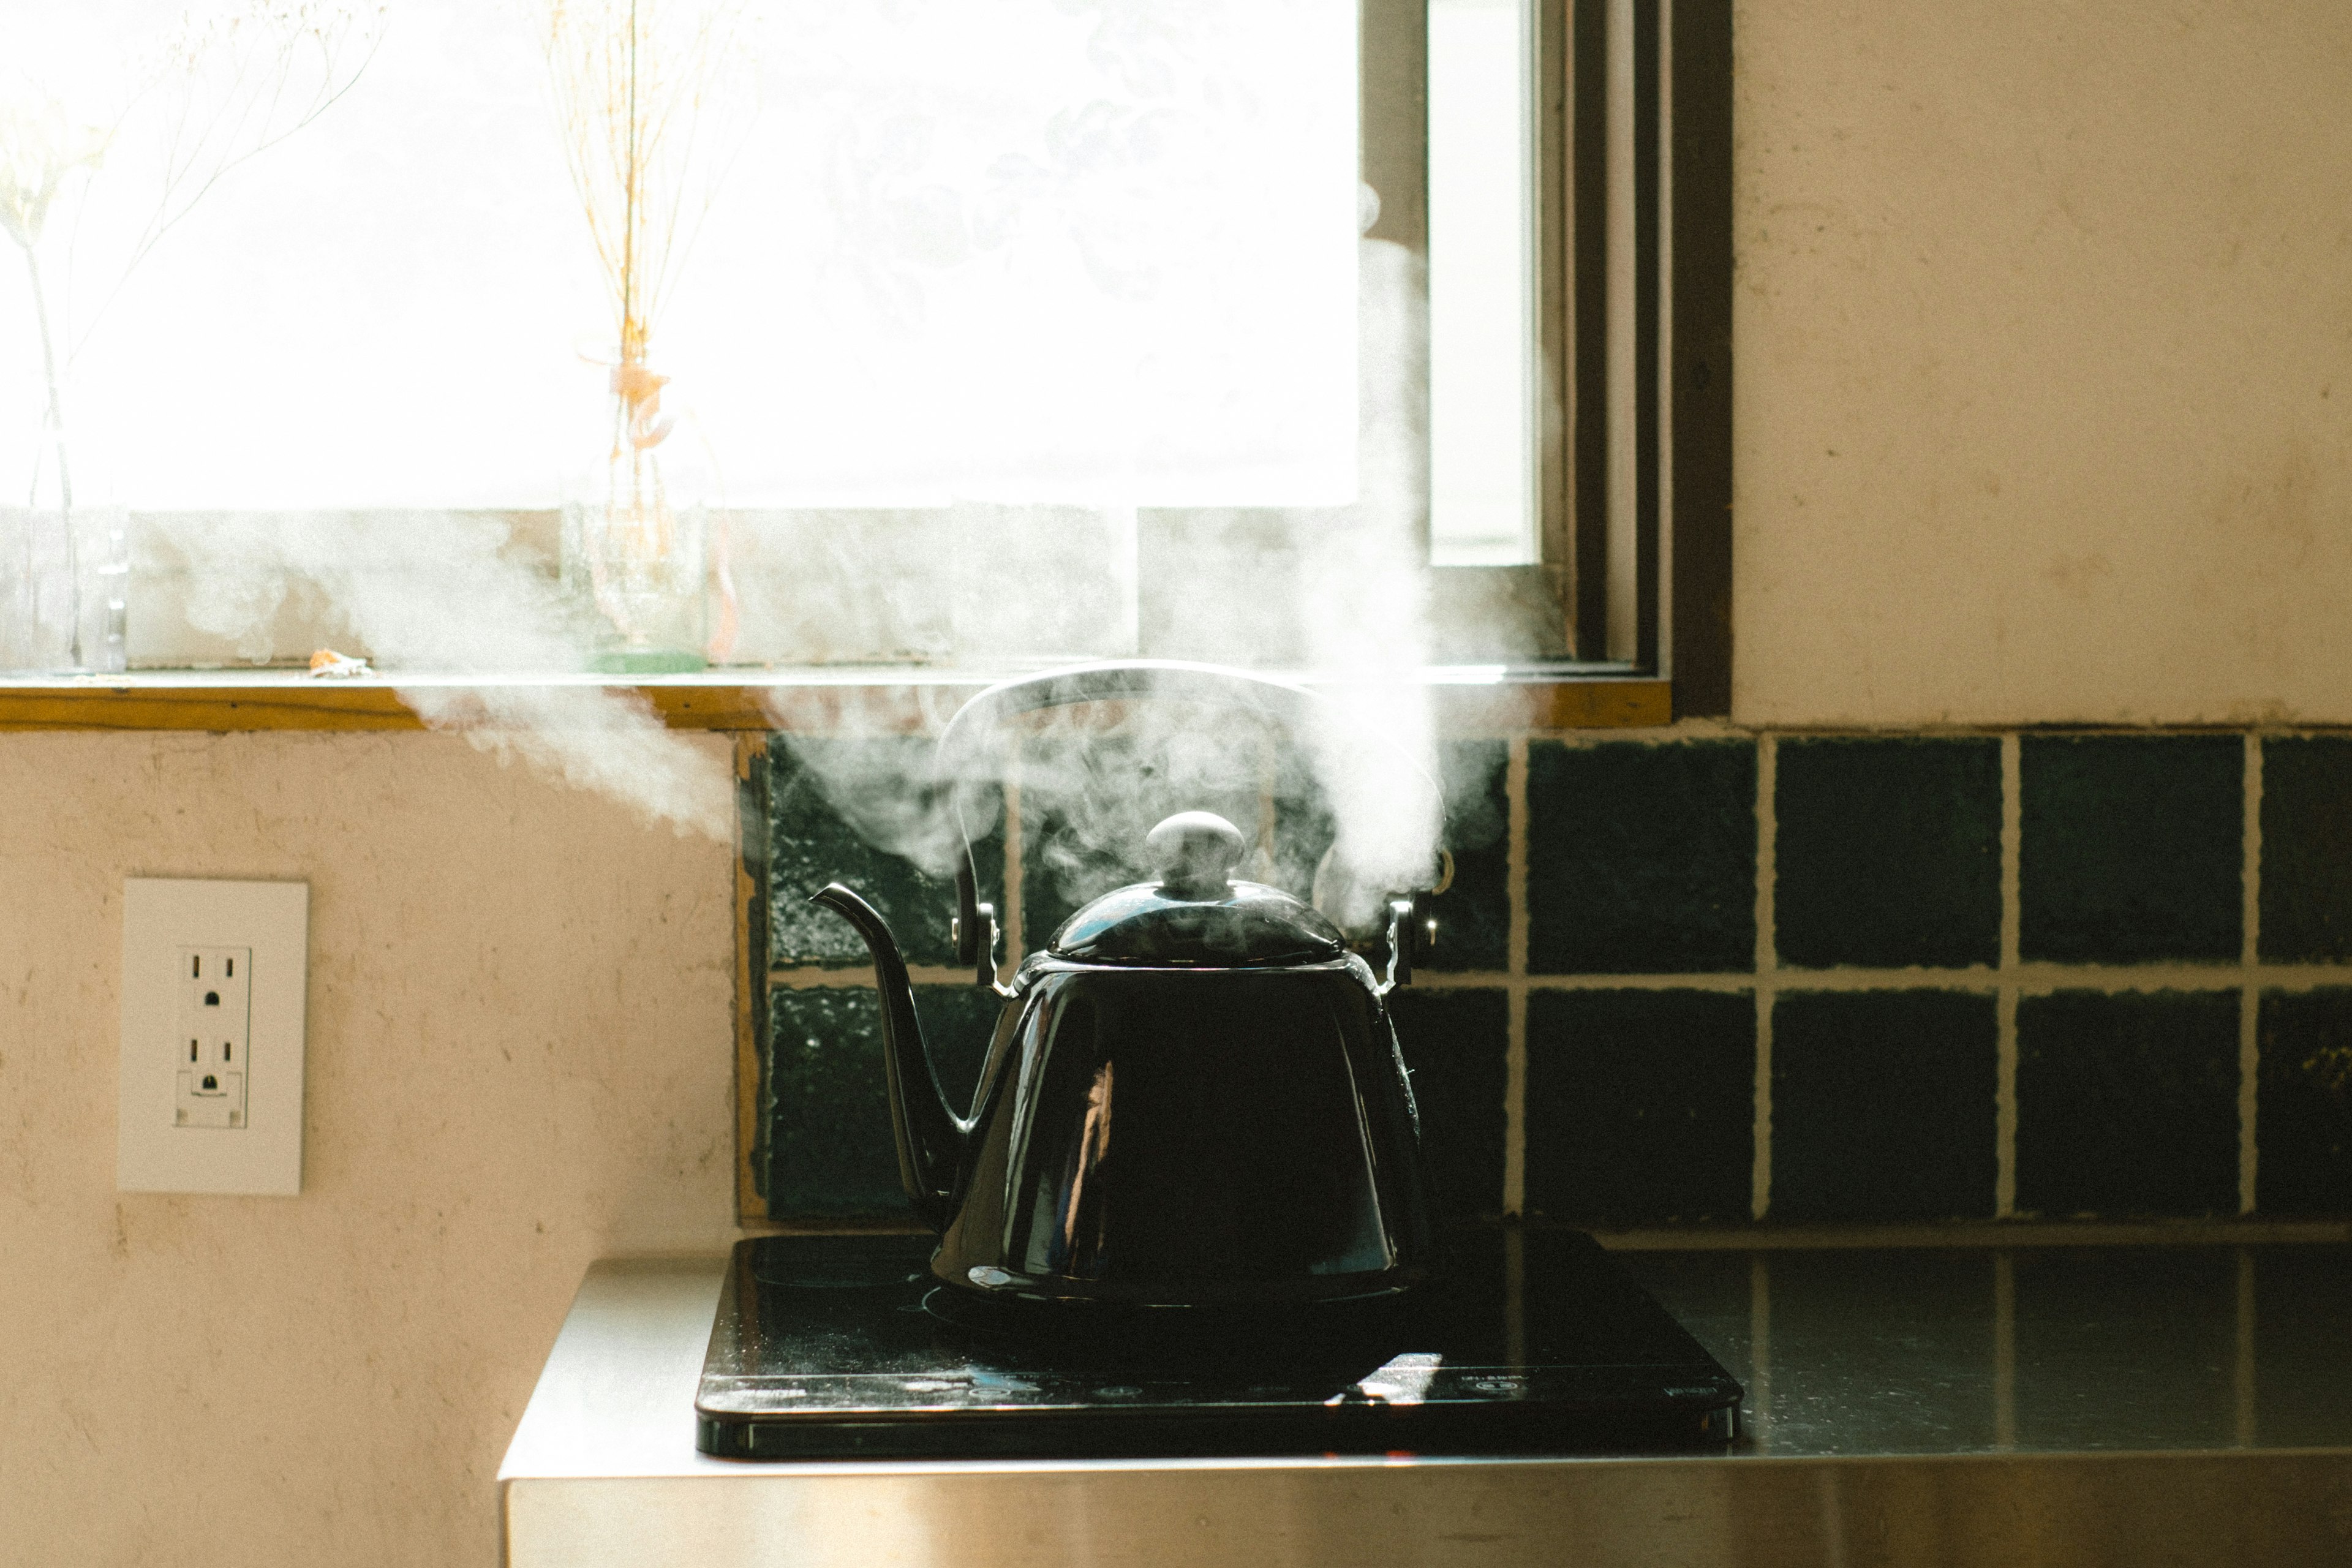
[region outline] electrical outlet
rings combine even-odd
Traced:
[[[122,1011],[118,1136],[118,1188],[127,1191],[294,1194],[300,1189],[308,889],[300,884],[133,879],[125,882]]]
[[[247,1125],[246,1068],[250,1054],[249,989],[252,971],[250,948],[181,947],[176,953],[179,1024],[170,1043],[177,1061],[173,1125],[242,1131]]]

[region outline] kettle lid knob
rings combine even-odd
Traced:
[[[1239,830],[1224,817],[1204,811],[1186,811],[1166,817],[1146,836],[1145,849],[1165,891],[1181,898],[1207,899],[1223,896],[1229,886],[1230,874],[1244,858],[1244,841]]]

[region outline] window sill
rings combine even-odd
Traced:
[[[935,730],[968,697],[1008,671],[866,668],[854,669],[725,669],[688,676],[530,675],[507,678],[423,674],[323,680],[299,671],[142,671],[118,676],[0,678],[0,731],[404,731],[427,727],[402,698],[404,689],[474,689],[597,688],[637,693],[672,729],[730,731],[787,730],[919,733]],[[1664,725],[1672,719],[1668,681],[1605,667],[1436,666],[1424,670],[1443,732],[1454,735]]]

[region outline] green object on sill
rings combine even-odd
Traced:
[[[618,652],[596,656],[590,663],[589,668],[592,673],[643,675],[698,673],[709,668],[706,659],[699,654],[683,651],[646,650]]]

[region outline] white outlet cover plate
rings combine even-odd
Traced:
[[[131,879],[125,879],[117,1184],[121,1191],[282,1195],[299,1194],[301,1171],[309,887],[301,883]],[[249,949],[250,1025],[245,1090],[247,1125],[235,1128],[175,1125],[180,1045],[177,963],[184,948]]]

